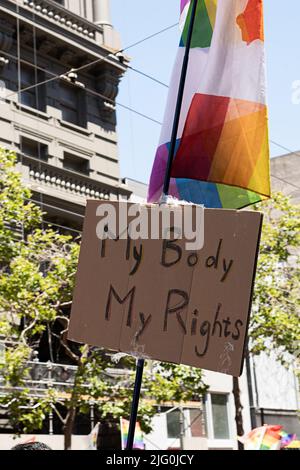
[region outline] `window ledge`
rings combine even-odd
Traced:
[[[14,106],[16,109],[29,114],[32,114],[33,116],[41,118],[45,120],[49,120],[50,118],[50,117],[47,113],[37,109],[20,103],[14,102]]]
[[[78,125],[60,119],[58,120],[61,126],[68,129],[73,130],[87,136],[90,136],[92,133],[87,129]]]
[[[236,446],[236,442],[232,439],[228,438],[230,439],[208,439],[208,447],[210,450],[217,449],[232,449],[234,450]]]

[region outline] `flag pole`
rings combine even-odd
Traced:
[[[163,189],[163,195],[167,196],[169,192],[172,165],[174,158],[176,146],[177,136],[182,105],[185,85],[188,67],[189,57],[196,14],[198,0],[191,0],[192,2],[191,17],[188,32],[187,39],[179,84],[177,99],[172,130],[170,145],[166,170]],[[142,379],[145,360],[143,359],[138,359],[137,362],[135,382],[131,411],[128,435],[126,450],[132,450],[133,448],[135,430],[136,424]]]
[[[181,73],[178,91],[176,106],[175,111],[172,131],[170,145],[166,170],[163,189],[163,195],[167,196],[169,192],[172,164],[174,159],[177,139],[177,135],[179,124],[184,92],[185,85],[188,67],[189,57],[191,46],[193,31],[195,20],[198,0],[192,0],[193,2],[191,13],[190,25],[189,26],[185,51]]]
[[[135,384],[134,388],[132,404],[131,409],[131,413],[129,426],[127,442],[126,446],[126,450],[131,450],[133,449],[135,430],[137,419],[138,408],[142,381],[143,372],[145,361],[144,359],[138,359],[137,362],[136,371]]]

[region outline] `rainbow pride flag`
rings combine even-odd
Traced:
[[[252,430],[244,436],[240,437],[239,441],[243,443],[245,450],[279,450],[288,447],[292,447],[292,443],[296,441],[297,437],[295,434],[289,434],[285,431],[281,425],[266,425],[259,427]]]
[[[97,444],[99,431],[100,427],[100,423],[98,422],[94,427],[91,432],[88,436],[88,445],[87,450],[97,450]]]
[[[282,426],[278,425],[265,425],[260,427],[259,427],[252,430],[244,436],[239,438],[239,441],[243,443],[245,450],[279,450],[281,446],[281,434]]]
[[[290,446],[293,441],[296,441],[297,437],[296,434],[290,434],[284,431],[282,431],[280,432],[281,440],[281,448],[284,448]]]
[[[263,0],[198,0],[183,101],[177,139],[176,154],[173,162],[171,175],[170,194],[177,198],[215,208],[241,208],[270,197],[270,165],[266,98],[263,11]],[[173,72],[160,140],[151,175],[148,196],[148,202],[158,202],[162,194],[163,183],[165,174],[181,71],[191,13],[192,2],[188,0],[181,0],[181,39]]]
[[[269,425],[271,426],[265,426],[266,430],[260,447],[260,450],[279,450],[281,446],[281,434],[282,426],[277,425],[273,426]]]
[[[291,443],[284,447],[287,449],[295,449],[300,450],[300,441],[298,440],[293,440]]]
[[[133,449],[137,449],[144,450],[145,448],[144,440],[139,421],[136,424],[134,440],[133,447]],[[123,418],[120,418],[121,437],[122,443],[122,450],[126,449],[128,437],[129,423],[129,421]]]

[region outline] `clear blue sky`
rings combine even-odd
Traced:
[[[269,112],[270,120],[270,139],[294,151],[300,150],[300,106],[292,103],[292,83],[300,78],[300,0],[265,0],[265,14]],[[130,177],[144,182],[148,181],[160,133],[160,126],[130,112],[118,107],[119,152],[122,177]],[[111,0],[112,17],[115,28],[120,32],[123,48],[178,21],[179,7],[179,0]],[[179,38],[179,32],[177,26],[159,36],[129,50],[127,54],[131,57],[131,66],[150,74],[168,85]],[[121,81],[118,101],[162,122],[167,94],[167,89],[129,70]],[[271,151],[272,156],[288,153],[272,144]]]

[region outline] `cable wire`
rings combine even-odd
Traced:
[[[135,67],[128,65],[127,68],[138,74],[145,77],[158,84],[166,88],[169,88],[169,86],[165,83],[150,75],[140,70],[135,68]]]
[[[107,97],[96,91],[85,87],[86,91],[104,100],[117,105],[135,114],[156,124],[161,126],[163,123],[155,119],[124,104]],[[142,75],[163,86],[168,88],[168,85],[149,75],[130,66],[128,68]],[[288,152],[295,155],[300,157],[300,153],[295,152],[284,146],[278,143],[273,140],[270,140],[271,143]],[[293,187],[298,190],[300,190],[300,187],[290,182],[285,179],[271,174],[271,177],[283,182]],[[37,66],[38,69],[44,72],[50,74],[54,74],[53,79],[62,78],[63,74],[58,76],[47,70],[41,67]],[[35,85],[20,90],[21,92],[46,83],[49,82],[46,80]],[[20,62],[25,64],[31,66],[35,67],[35,65],[28,61],[21,59]],[[3,52],[7,56],[14,59],[17,59],[17,57],[9,53]],[[14,93],[7,95],[6,99],[15,94],[15,91]]]
[[[89,93],[94,95],[103,100],[111,103],[121,107],[126,110],[135,114],[156,124],[161,126],[162,122],[124,104],[114,100],[94,90],[85,87],[85,90]],[[300,190],[300,187],[290,182],[285,179],[272,174],[271,173],[271,177],[276,179],[293,187],[298,190]],[[300,156],[300,153],[295,152],[284,146],[278,143],[271,139],[270,142],[279,147],[296,156]],[[29,87],[24,88],[20,90],[21,93],[35,87],[35,86],[39,86],[49,82],[49,81],[45,80]],[[138,72],[143,75],[160,84],[167,87],[167,85],[152,77],[140,71]],[[19,61],[28,65],[35,67],[32,63],[22,59],[19,60]],[[52,74],[52,72],[46,70],[41,67],[37,66],[38,69],[48,74]],[[3,53],[14,59],[18,59],[17,57],[5,52]],[[53,79],[62,78],[63,74],[58,76],[54,74]],[[14,91],[14,93],[7,95],[6,99],[13,95],[17,94]],[[143,40],[141,41],[129,47],[134,47],[134,45],[141,43]],[[165,30],[175,26],[175,25],[165,29]],[[105,58],[100,60],[105,61]],[[151,37],[143,39],[146,40]]]
[[[151,75],[140,70],[130,65],[125,66],[130,70],[166,88],[169,88],[169,85],[168,85],[157,78],[152,76]],[[53,78],[58,76],[54,73],[37,65],[37,69],[49,75],[53,75]],[[1,54],[7,56],[7,57],[12,59],[16,59],[17,57],[5,51],[1,51]],[[25,59],[21,59],[20,61],[24,64],[29,66],[33,66],[33,64]],[[7,98],[8,98],[16,93],[12,93],[7,96]],[[107,60],[105,57],[104,61],[107,62]],[[41,86],[44,82],[40,82]]]
[[[299,153],[295,151],[293,151],[282,145],[272,140],[270,140],[271,143],[284,150],[285,150],[291,154],[295,154],[293,155],[300,157],[300,153]]]
[[[33,27],[32,25],[33,33],[33,41],[34,63],[34,75],[35,83],[39,82],[38,81],[38,71],[37,67],[38,63],[37,50],[37,42],[36,25],[35,27],[36,19],[35,10],[33,10],[32,15]],[[35,89],[34,92],[36,111],[36,116],[38,119],[38,111],[40,108],[39,89]],[[41,174],[42,170],[41,149],[41,144],[39,141],[38,146],[39,171]],[[40,190],[39,195],[41,206],[43,212],[43,194]],[[39,124],[41,120],[37,119],[37,129],[39,132]],[[42,229],[44,229],[43,215],[42,211]]]
[[[20,90],[20,92],[27,91],[35,87],[41,86],[61,78],[67,75],[71,72],[75,72],[76,73],[86,69],[95,65],[106,61],[110,57],[116,57],[122,53],[147,41],[179,25],[176,23],[171,25],[136,42],[124,48],[118,50],[114,52],[110,52],[105,56],[83,65],[79,67],[72,68],[67,70],[63,73],[58,75],[53,74],[53,77],[49,79],[40,82],[33,85]],[[11,96],[16,94],[15,92],[8,95],[7,98]],[[51,73],[48,71],[49,75],[53,73]]]
[[[155,124],[162,125],[161,122],[149,116],[122,103],[108,97],[94,90],[85,87],[84,90],[102,99],[102,100],[110,102],[112,104],[117,105],[143,118],[155,123]],[[36,84],[20,89],[20,93],[28,91],[35,88]],[[21,62],[32,67],[36,66],[32,63],[25,60],[21,60]],[[39,70],[49,74],[53,73],[41,67],[37,66]],[[7,95],[5,99],[8,99],[16,94],[16,91]],[[46,81],[38,82],[37,86],[43,85],[50,81],[44,80]],[[5,54],[14,59],[18,58],[10,54]],[[57,75],[53,74],[54,75],[53,79],[57,79]],[[63,78],[64,75],[60,75],[59,78]]]
[[[272,174],[271,173],[271,177],[276,179],[295,188],[295,189],[300,190],[300,187],[290,182],[283,178],[276,176]]]

